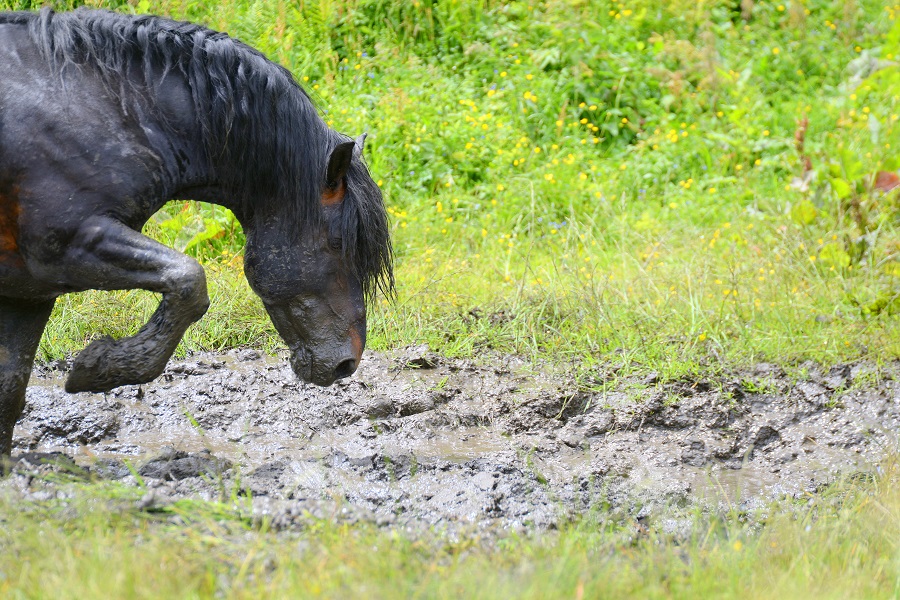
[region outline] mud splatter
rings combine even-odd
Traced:
[[[420,347],[392,354],[367,353],[357,374],[327,389],[298,383],[285,361],[265,357],[252,350],[200,355],[171,363],[164,376],[150,385],[122,388],[111,393],[67,395],[62,390],[63,373],[47,367],[37,367],[28,391],[26,411],[15,432],[15,453],[61,452],[102,476],[134,480],[122,461],[129,460],[153,486],[157,503],[192,495],[217,497],[224,488],[248,496],[256,512],[287,528],[302,520],[302,514],[343,515],[411,528],[496,530],[549,528],[570,517],[596,508],[638,518],[670,506],[743,506],[816,490],[843,474],[870,470],[883,457],[896,451],[900,412],[900,361],[877,369],[870,364],[845,365],[825,371],[810,363],[800,379],[772,365],[758,365],[722,378],[659,383],[656,377],[618,377],[613,366],[597,372],[597,381],[618,380],[616,387],[600,393],[579,389],[565,373],[537,367],[515,357],[487,356],[478,361],[448,360]]]

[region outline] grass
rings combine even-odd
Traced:
[[[719,597],[754,598],[784,597],[887,598],[900,594],[900,551],[900,496],[897,491],[898,466],[889,463],[875,482],[843,481],[820,495],[771,507],[753,514],[732,513],[723,518],[694,513],[683,516],[689,528],[680,534],[664,533],[658,521],[646,526],[609,519],[601,508],[559,531],[542,535],[508,536],[485,543],[475,535],[456,541],[428,532],[415,538],[362,525],[342,525],[309,517],[302,532],[275,532],[242,516],[242,504],[214,504],[183,501],[151,513],[133,508],[142,491],[113,484],[61,484],[62,499],[29,502],[22,508],[8,495],[0,499],[0,514],[7,515],[0,536],[8,556],[17,557],[0,568],[0,593],[9,598],[72,597],[165,598],[348,597],[486,598]]]
[[[900,142],[900,7],[871,0],[730,2],[563,0],[512,2],[463,0],[404,3],[364,0],[295,3],[266,0],[94,2],[88,4],[195,20],[234,34],[289,68],[316,99],[330,125],[351,135],[368,131],[367,159],[390,208],[397,262],[398,301],[371,309],[369,344],[378,350],[425,342],[442,354],[467,357],[489,349],[589,368],[606,360],[625,364],[626,371],[656,371],[663,380],[765,360],[783,364],[893,361],[900,356],[900,204],[897,193],[877,189],[878,175],[897,171]],[[765,516],[688,514],[694,532],[687,540],[607,519],[601,509],[553,535],[504,538],[491,548],[475,538],[414,540],[398,533],[312,521],[305,533],[279,534],[250,526],[232,506],[181,503],[157,515],[134,510],[132,491],[96,484],[78,487],[67,500],[0,502],[0,538],[10,560],[0,570],[0,593],[10,597],[411,596],[419,597],[682,596],[896,597],[900,592],[896,465],[871,482],[847,482],[799,504],[782,503]],[[249,345],[273,350],[281,343],[241,274],[242,234],[226,210],[176,201],[149,223],[144,232],[198,258],[208,268],[213,308],[187,335],[179,351]],[[75,353],[95,334],[127,335],[147,320],[158,299],[144,292],[84,293],[61,298],[38,352],[44,361]],[[0,8],[32,8],[31,0],[5,0]]]
[[[385,194],[392,218],[399,296],[394,306],[378,301],[370,320],[370,346],[380,350],[424,341],[443,354],[466,357],[486,348],[586,366],[611,357],[670,376],[753,361],[882,361],[900,356],[900,276],[897,191],[886,194],[873,187],[875,174],[898,168],[900,69],[894,65],[871,74],[865,65],[900,55],[899,8],[872,1],[756,3],[746,16],[729,3],[582,2],[427,2],[419,8],[371,0],[293,6],[283,2],[231,0],[213,5],[190,2],[102,3],[120,10],[147,11],[194,19],[233,33],[291,69],[314,96],[330,125],[349,134],[369,131],[368,161]],[[272,349],[280,344],[258,301],[241,280],[242,235],[227,210],[176,202],[147,225],[147,233],[199,258],[213,273],[213,310],[189,332],[180,351],[249,344]],[[93,334],[123,335],[141,325],[157,300],[147,294],[93,294],[64,297],[38,353],[46,360],[77,352]]]

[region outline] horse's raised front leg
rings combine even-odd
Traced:
[[[163,294],[162,300],[150,320],[134,336],[117,340],[107,337],[94,341],[76,357],[65,387],[68,392],[88,391],[104,392],[122,385],[146,383],[159,376],[189,325],[202,317],[209,305],[204,270],[195,260],[152,240],[111,218],[97,217],[85,222],[67,250],[65,257],[66,278],[79,288],[104,290],[143,289]]]
[[[28,301],[0,297],[0,458],[10,456],[14,427],[24,407],[25,401],[25,393],[39,341],[52,309],[55,300]],[[4,465],[0,465],[1,472]]]

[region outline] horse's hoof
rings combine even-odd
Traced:
[[[106,337],[94,341],[77,356],[65,384],[65,390],[70,393],[85,392],[107,392],[119,386],[146,383],[156,378],[164,368],[157,368],[153,361],[134,354],[132,345],[128,343],[129,338],[121,340]]]
[[[108,386],[110,360],[108,354],[115,342],[110,336],[95,340],[90,344],[74,359],[73,364],[65,385],[65,390],[70,393],[74,393],[86,391],[91,392],[105,392],[115,386]]]

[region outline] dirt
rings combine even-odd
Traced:
[[[285,361],[245,349],[222,354],[201,354],[170,363],[165,375],[149,385],[125,387],[106,394],[64,393],[65,364],[37,366],[28,390],[26,410],[15,431],[16,473],[0,485],[23,493],[48,494],[32,475],[48,457],[69,461],[97,476],[148,487],[142,506],[166,504],[185,497],[223,498],[251,505],[253,514],[277,527],[292,527],[310,516],[364,521],[408,529],[491,531],[546,529],[592,509],[640,519],[668,507],[747,507],[814,492],[839,477],[874,470],[881,459],[896,451],[900,419],[900,363],[843,365],[826,370],[810,363],[787,372],[767,363],[719,378],[660,383],[655,374],[626,378],[611,364],[590,375],[597,392],[579,388],[568,374],[508,356],[484,356],[478,361],[447,359],[420,347],[389,354],[367,352],[357,374],[326,389],[298,382]]]

